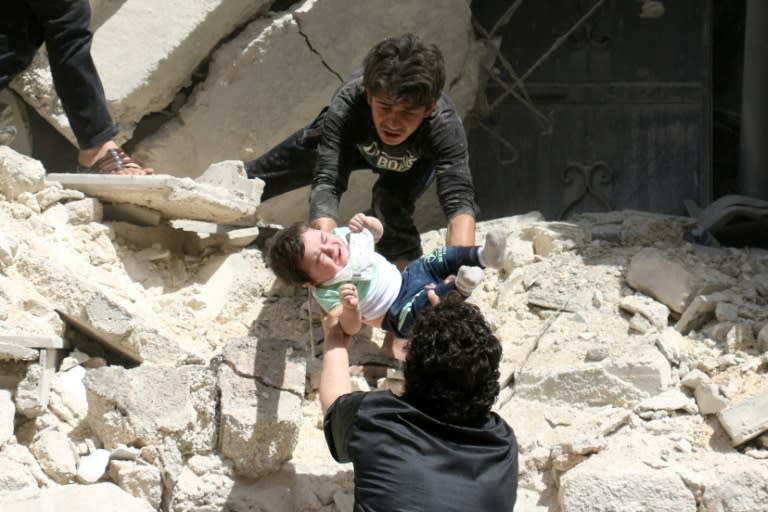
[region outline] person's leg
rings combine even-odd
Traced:
[[[372,193],[372,201],[371,214],[383,222],[384,230],[383,236],[376,245],[376,250],[386,258],[394,263],[401,269],[422,255],[420,235],[413,221],[414,203],[415,198],[405,189],[399,189],[390,182],[394,181],[381,177],[374,186]]]
[[[314,167],[317,160],[317,147],[322,129],[325,109],[308,125],[292,134],[282,142],[258,158],[244,162],[247,178],[260,178],[266,183],[260,200],[264,201],[270,198],[311,184]]]
[[[0,90],[5,89],[14,77],[26,68],[43,42],[42,30],[29,9],[28,5],[23,2],[1,2],[0,7]],[[0,102],[0,145],[11,145],[17,134],[17,128],[13,123],[12,107],[4,102]]]
[[[152,173],[153,169],[145,168],[132,160],[113,140],[118,132],[109,112],[102,83],[90,53],[93,34],[90,29],[91,13],[89,0],[25,0],[43,31],[53,82],[79,147],[78,162],[78,172],[88,172],[143,175]]]
[[[433,286],[432,290],[442,299],[449,291],[456,289],[455,279],[445,280],[449,275],[456,272],[443,273],[453,261],[447,262],[445,257],[446,249],[437,249],[430,254],[411,262],[401,274],[402,281],[399,294],[389,309],[382,327],[387,330],[402,338],[407,338],[418,312],[429,304],[426,286]],[[454,257],[453,253],[458,251],[450,251]],[[458,248],[463,250],[468,248]]]
[[[0,7],[0,89],[6,88],[13,78],[25,69],[31,62],[36,52],[43,43],[43,33],[42,28],[33,15],[28,5],[24,2],[1,2]]]
[[[91,10],[88,0],[26,0],[43,29],[53,82],[78,143],[80,149],[91,149],[110,141],[118,133],[107,107],[104,90],[90,52],[93,34],[90,29]]]

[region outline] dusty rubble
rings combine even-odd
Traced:
[[[78,503],[78,510],[105,510],[104,503],[120,503],[118,510],[351,511],[352,468],[333,462],[325,448],[316,393],[320,329],[304,293],[276,282],[264,262],[261,248],[271,229],[265,225],[249,245],[228,244],[225,239],[191,244],[202,236],[172,226],[167,218],[155,225],[104,216],[116,206],[49,180],[39,163],[0,146],[0,488],[3,510],[16,511],[41,503]],[[496,409],[516,430],[521,449],[518,511],[572,511],[594,510],[756,511],[768,506],[768,251],[695,246],[683,241],[692,220],[633,211],[581,214],[567,222],[546,222],[537,212],[479,223],[478,239],[491,228],[504,229],[509,239],[509,268],[487,272],[482,288],[473,295],[504,344],[502,391]],[[354,341],[353,358],[362,362],[378,349],[382,333],[365,330]],[[376,384],[354,378],[360,389],[398,389],[397,371]],[[441,244],[445,233],[431,230],[422,235],[426,251]]]

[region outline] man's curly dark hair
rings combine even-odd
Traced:
[[[277,277],[289,284],[299,286],[312,281],[307,272],[301,269],[301,262],[303,258],[305,249],[301,236],[311,227],[305,222],[295,222],[274,235],[268,243],[268,264]]]
[[[502,349],[498,339],[494,335],[477,306],[465,302],[457,292],[451,292],[438,304],[423,310],[415,323],[409,343],[404,367],[405,387],[403,398],[417,408],[433,417],[449,423],[471,425],[482,421],[489,412],[499,393],[499,365]]]
[[[427,44],[414,34],[408,33],[397,37],[390,37],[383,40],[373,47],[364,59],[363,85],[368,93],[388,95],[395,103],[407,102],[416,107],[429,107],[439,99],[446,81],[446,75],[443,55],[435,44]]]

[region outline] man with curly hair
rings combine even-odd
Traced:
[[[486,511],[512,511],[516,500],[518,461],[516,437],[510,426],[491,409],[499,393],[499,364],[502,347],[477,307],[464,301],[453,292],[435,306],[423,311],[418,318],[409,341],[404,368],[405,390],[401,398],[389,391],[371,392],[352,392],[348,369],[349,361],[347,348],[351,338],[341,330],[336,315],[324,317],[325,349],[320,385],[320,398],[323,411],[325,436],[332,455],[338,462],[353,462],[355,487],[355,510]]]

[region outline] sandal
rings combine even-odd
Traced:
[[[106,154],[101,158],[94,162],[91,167],[86,167],[79,165],[76,171],[78,173],[109,174],[126,175],[135,174],[125,171],[130,169],[143,170],[145,168],[137,163],[120,147],[108,149]],[[151,174],[151,171],[141,174]]]

